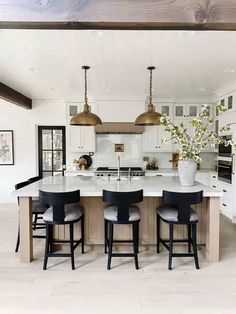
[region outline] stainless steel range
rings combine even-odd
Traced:
[[[141,167],[120,167],[120,176],[129,176],[129,175],[133,177],[134,176],[144,176],[145,173]],[[118,176],[118,168],[112,167],[98,167],[95,174],[97,175],[95,176]]]

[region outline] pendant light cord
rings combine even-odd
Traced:
[[[87,104],[88,99],[87,96],[87,69],[85,69],[85,103]]]
[[[152,69],[150,69],[150,104],[152,104]]]

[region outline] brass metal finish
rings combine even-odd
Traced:
[[[157,112],[155,112],[155,108],[153,104],[152,103],[152,70],[156,69],[155,68],[154,66],[150,66],[147,68],[150,72],[150,90],[149,99],[148,110],[144,113],[138,116],[135,121],[135,125],[142,126],[149,126],[160,125],[160,122],[161,114]]]
[[[70,125],[79,126],[92,126],[101,125],[102,123],[101,119],[95,114],[90,111],[90,106],[88,105],[87,90],[87,70],[91,68],[88,66],[82,66],[82,68],[85,72],[85,95],[84,97],[85,101],[84,106],[84,110],[78,114],[72,117],[70,121]]]
[[[143,113],[137,117],[135,121],[135,125],[144,126],[149,126],[160,125],[160,122],[161,114],[157,112],[155,112],[155,107],[151,104],[149,103],[147,112]]]

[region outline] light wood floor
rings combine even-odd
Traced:
[[[76,271],[71,271],[69,258],[49,259],[49,267],[47,271],[42,271],[42,266],[44,247],[44,240],[34,239],[35,262],[28,264],[20,264],[18,254],[14,253],[17,225],[17,211],[14,205],[1,205],[0,207],[0,313],[8,314],[12,313],[33,314],[41,313],[45,314],[76,313],[105,313],[142,314],[157,313],[186,314],[201,313],[208,314],[215,313],[219,314],[236,313],[236,225],[231,224],[226,218],[221,217],[220,253],[221,257],[220,263],[214,264],[208,264],[201,249],[199,253],[201,270],[196,270],[192,259],[180,258],[175,258],[172,271],[167,271],[167,252],[163,249],[160,255],[155,255],[155,247],[142,248],[139,256],[140,270],[135,270],[133,260],[128,258],[113,258],[112,264],[113,268],[109,271],[106,270],[106,257],[103,253],[103,247],[86,247],[86,254],[81,255],[79,247],[76,252]]]

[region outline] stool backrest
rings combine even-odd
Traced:
[[[28,181],[25,181],[15,184],[15,190],[17,190],[24,187],[28,185],[30,183]],[[17,197],[17,200],[19,206],[19,197]]]
[[[39,191],[39,201],[44,204],[48,204],[52,206],[53,212],[53,222],[58,223],[62,223],[64,222],[65,214],[65,205],[68,204],[76,203],[80,201],[80,190],[78,190],[70,192],[48,192],[40,190]]]
[[[118,210],[117,219],[119,221],[123,221],[125,222],[129,220],[129,205],[141,202],[143,201],[143,190],[139,190],[130,192],[119,192],[113,191],[103,190],[103,201],[111,204],[117,206],[117,212]]]
[[[32,177],[28,179],[29,184],[33,183],[41,179],[41,177],[39,176],[34,176],[36,177]]]
[[[169,205],[176,206],[178,210],[178,221],[181,222],[189,222],[190,220],[191,209],[191,205],[198,204],[202,202],[203,195],[203,191],[193,192],[184,193],[180,192],[175,192],[167,191],[163,190],[163,202],[165,205]]]

